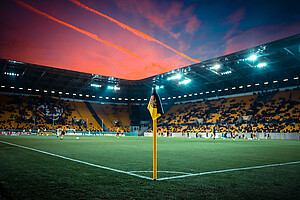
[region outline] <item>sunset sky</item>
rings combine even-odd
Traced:
[[[0,38],[0,58],[78,71],[131,80],[138,80],[219,56],[231,53],[300,33],[300,4],[295,1],[248,1],[236,0],[230,1],[197,0],[190,1],[184,0],[57,0],[2,0],[0,8],[0,21],[1,25]]]

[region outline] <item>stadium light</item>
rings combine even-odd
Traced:
[[[62,92],[59,92],[59,94],[62,94]]]
[[[55,91],[51,91],[51,93],[55,93]]]
[[[136,99],[139,101],[141,101],[141,99]]]
[[[66,94],[67,95],[69,95],[68,91]]]
[[[251,85],[247,85],[247,87],[251,87]]]
[[[298,80],[299,78],[300,77],[295,77],[294,80]]]
[[[198,93],[201,95],[203,95],[203,92],[200,92],[202,93]]]
[[[178,96],[178,98],[181,98],[181,96]]]
[[[89,97],[89,95],[86,95],[86,97]]]
[[[73,92],[73,96],[76,96],[75,92],[74,94]]]
[[[187,97],[187,95],[184,95],[184,97]]]
[[[176,97],[173,97],[173,99],[176,99]]]
[[[210,91],[213,93],[215,93],[215,91]]]
[[[221,69],[219,68],[221,67],[220,64],[216,64],[212,67],[210,67],[210,69],[215,70]]]
[[[227,91],[230,89],[227,88],[223,90]]]
[[[233,90],[237,89],[235,88],[237,87],[232,87]]]
[[[171,99],[171,97],[168,97],[168,99]]]
[[[192,96],[192,94],[189,94],[189,96]]]
[[[270,82],[264,82],[265,86],[266,85]]]
[[[246,59],[248,60],[255,61],[257,58],[257,56],[253,54],[253,55],[250,56]]]
[[[255,67],[260,68],[267,66],[267,64],[265,63],[260,63]]]
[[[47,93],[47,90],[44,90],[44,93]]]
[[[165,100],[165,98],[162,98],[162,100]]]
[[[279,81],[273,81],[273,83],[277,83]]]
[[[282,80],[285,82],[289,80],[287,79]]]
[[[219,89],[218,92],[221,92],[223,90]]]
[[[81,94],[79,94],[79,96],[84,96]]]
[[[125,98],[126,101],[128,101],[128,98]]]
[[[23,88],[19,88],[19,90],[23,90]]]
[[[155,89],[158,90],[164,88],[164,86],[156,86]]]
[[[93,98],[95,98],[94,94],[92,97]]]
[[[106,97],[106,99],[109,99],[109,97]]]
[[[114,96],[112,99],[113,100],[115,100]]]
[[[206,94],[209,94],[209,91],[207,91]]]
[[[145,101],[147,101],[146,97],[144,100]]]
[[[177,83],[180,85],[183,84],[187,84],[191,82],[191,79],[186,79]]]
[[[97,84],[91,84],[92,87],[99,87],[97,88],[103,87],[101,85]]]
[[[255,85],[255,86],[259,86],[261,84],[258,83],[256,84]]]
[[[196,93],[194,93],[194,95],[199,95]]]
[[[9,87],[12,89],[16,88],[12,86],[13,87]]]
[[[118,98],[118,100],[122,100],[122,98]]]
[[[100,96],[98,97],[101,99],[104,97]]]
[[[110,89],[115,90],[120,90],[120,86],[119,88],[116,84],[115,86],[109,86],[106,88]]]
[[[5,88],[5,86],[3,85],[1,85],[1,88]]]
[[[134,101],[136,99],[132,98],[131,101]]]
[[[244,88],[242,87],[244,86],[239,86],[240,89]]]
[[[37,89],[35,91],[37,92],[41,90]]]
[[[26,90],[30,91],[33,89],[29,88]]]
[[[181,74],[177,74],[171,77],[168,77],[167,80],[171,80],[180,79],[182,77]]]

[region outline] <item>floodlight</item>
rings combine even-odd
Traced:
[[[215,93],[215,91],[210,91],[213,93]]]
[[[217,70],[221,67],[220,64],[217,64],[212,67],[210,67],[210,69]]]
[[[59,94],[62,94],[62,92],[59,92]]]
[[[300,77],[295,77],[294,80],[298,80],[299,78]]]
[[[190,79],[186,79],[184,80],[179,82],[180,86],[182,84],[187,84],[191,82],[191,80]]]
[[[28,87],[28,91],[31,91],[33,89],[29,88]]]
[[[55,91],[51,91],[51,93],[55,93]]]
[[[3,86],[2,84],[1,88],[5,88],[4,84]]]
[[[166,79],[169,80],[180,79],[181,78],[181,74],[177,74],[173,76]]]
[[[44,90],[45,93],[47,93],[47,90]]]
[[[273,81],[273,83],[277,83],[279,81]]]
[[[255,85],[255,86],[259,86],[261,84],[258,83],[256,84]]]
[[[165,100],[165,98],[162,98],[162,100]]]
[[[115,100],[114,96],[112,99],[113,100]]]
[[[23,88],[19,88],[19,90],[23,90]]]
[[[36,89],[37,93],[39,90],[40,89]]]
[[[239,86],[240,89],[244,88],[242,87],[244,86]]]
[[[251,85],[247,85],[247,87],[251,87]]]
[[[285,82],[289,80],[287,79],[282,80]]]
[[[261,68],[266,66],[268,64],[264,63],[260,63],[255,67]]]
[[[97,84],[91,84],[92,87],[99,87],[97,88],[103,87],[101,85]]]
[[[233,90],[237,88],[236,87],[232,87]]]
[[[84,96],[81,94],[79,94],[79,96]]]
[[[265,85],[269,83],[268,82],[264,82]]]
[[[248,57],[247,60],[255,61],[257,58],[257,56],[256,55],[252,55]]]
[[[12,89],[16,88],[12,86],[13,87],[9,87]]]

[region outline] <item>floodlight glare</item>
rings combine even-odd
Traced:
[[[91,84],[92,87],[99,87],[97,88],[103,87],[101,85],[97,84]]]
[[[261,68],[266,66],[268,64],[264,63],[260,63],[255,67]]]
[[[187,84],[191,82],[191,79],[186,79],[184,80],[179,82],[179,85],[183,84]]]
[[[217,64],[212,67],[210,67],[210,69],[217,70],[221,67],[220,64]]]
[[[169,80],[180,79],[181,78],[181,74],[177,74],[173,76],[166,79]]]
[[[254,61],[258,58],[257,57],[256,55],[251,55],[251,56],[246,59],[249,60]]]

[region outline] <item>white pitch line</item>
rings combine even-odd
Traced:
[[[145,179],[149,180],[153,180],[153,179],[148,177],[136,174],[133,173],[120,170],[107,167],[90,163],[88,162],[82,161],[75,159],[74,159],[67,157],[55,154],[40,150],[24,146],[11,143],[3,141],[0,141],[2,143],[14,146],[25,149],[34,151],[45,154],[64,159],[79,163],[84,164],[95,167],[112,171],[125,174],[134,176]]]
[[[156,172],[165,173],[180,174],[191,174],[193,173],[184,172],[170,171],[158,171]],[[151,173],[154,171],[129,171],[132,173]]]
[[[157,181],[173,179],[189,177],[193,176],[197,176],[209,174],[221,173],[226,172],[237,171],[253,169],[256,169],[270,167],[279,166],[295,164],[299,164],[300,162],[300,161],[297,161],[293,162],[289,162],[285,163],[273,164],[258,166],[248,167],[238,168],[223,170],[214,171],[198,173],[194,174],[183,175],[170,177],[161,178],[157,179]]]

